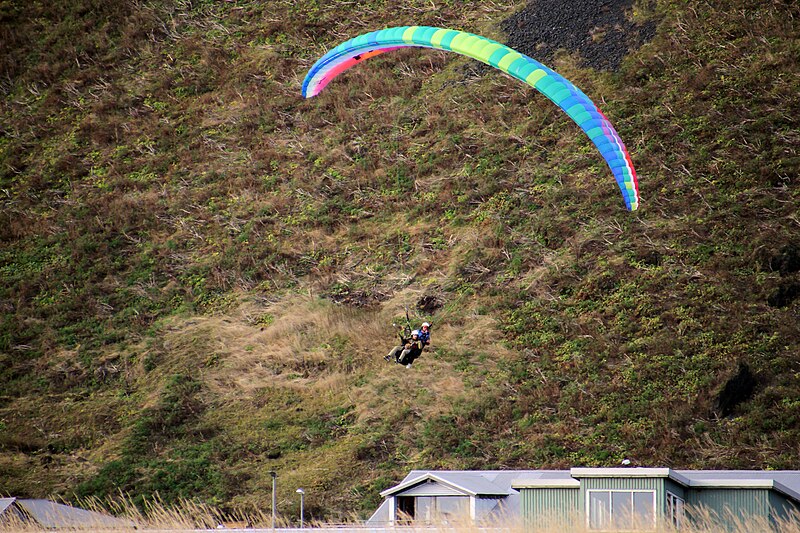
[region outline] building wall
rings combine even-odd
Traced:
[[[583,514],[579,508],[580,488],[527,488],[521,490],[521,515],[527,524],[538,527],[555,526],[561,526],[571,528],[578,526],[575,522],[580,521]]]
[[[769,495],[770,513],[769,522],[774,526],[778,525],[783,522],[790,522],[797,523],[800,519],[800,506],[794,503],[781,494],[774,491],[770,491]]]
[[[499,520],[503,518],[514,519],[514,516],[509,516],[508,510],[504,504],[504,499],[495,497],[476,497],[471,500],[474,507],[474,513],[472,517],[474,520],[491,522],[494,520]]]
[[[686,494],[685,496],[686,489],[681,485],[675,482],[670,479],[664,479],[664,485],[665,491],[668,491],[680,498],[686,500]]]
[[[737,522],[744,522],[748,520],[765,521],[769,519],[770,489],[729,488],[723,489],[705,489],[691,488],[686,491],[687,496],[686,501],[688,507],[687,511],[693,520],[702,520],[707,518],[707,514],[711,514],[710,518],[731,530],[735,529]]]

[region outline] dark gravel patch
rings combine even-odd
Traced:
[[[527,6],[501,23],[501,27],[508,35],[507,45],[546,64],[551,62],[556,52],[561,49],[571,52],[576,52],[581,56],[583,66],[601,70],[616,71],[629,51],[637,48],[651,39],[655,33],[655,22],[636,24],[627,19],[626,13],[633,6],[633,0],[531,0]]]

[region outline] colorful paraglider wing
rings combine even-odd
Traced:
[[[303,82],[302,93],[305,98],[316,96],[337,75],[362,61],[379,54],[404,47],[424,47],[452,51],[484,62],[530,85],[546,96],[567,113],[588,136],[600,152],[614,175],[628,209],[636,210],[639,204],[638,181],[630,156],[613,126],[588,97],[565,78],[537,61],[498,42],[476,35],[461,31],[431,27],[412,26],[390,28],[361,35],[343,43],[328,52],[313,65]]]

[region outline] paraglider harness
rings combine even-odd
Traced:
[[[406,305],[405,310],[406,324],[403,330],[402,335],[399,334],[401,340],[401,344],[405,345],[406,343],[410,341],[411,337],[412,327],[411,325],[407,307]]]
[[[412,328],[408,312],[408,308],[406,305],[405,310],[406,324],[401,332],[398,332],[398,336],[400,340],[400,344],[403,348],[395,354],[395,362],[401,364],[411,364],[414,360],[420,356],[422,351],[427,343],[421,342],[419,348],[411,348],[410,351],[404,359],[400,360],[402,351],[405,350],[405,346],[413,341],[412,334]],[[397,327],[397,323],[392,325]]]
[[[405,310],[406,324],[402,330],[398,332],[398,336],[400,341],[400,345],[405,349],[406,344],[412,341],[412,329],[408,313],[408,309],[406,306]],[[400,351],[395,356],[395,362],[399,363]],[[394,327],[397,327],[397,324],[392,323]]]

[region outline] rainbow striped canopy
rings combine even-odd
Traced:
[[[637,209],[639,204],[638,181],[631,159],[621,139],[610,122],[588,97],[568,80],[537,61],[498,42],[473,34],[456,30],[422,26],[389,28],[364,34],[349,40],[330,50],[313,65],[303,82],[302,95],[307,98],[318,95],[330,81],[342,72],[371,57],[403,47],[417,47],[432,48],[455,52],[486,63],[524,82],[538,90],[562,109],[577,123],[599,150],[612,172],[622,193],[627,208],[632,211]]]

